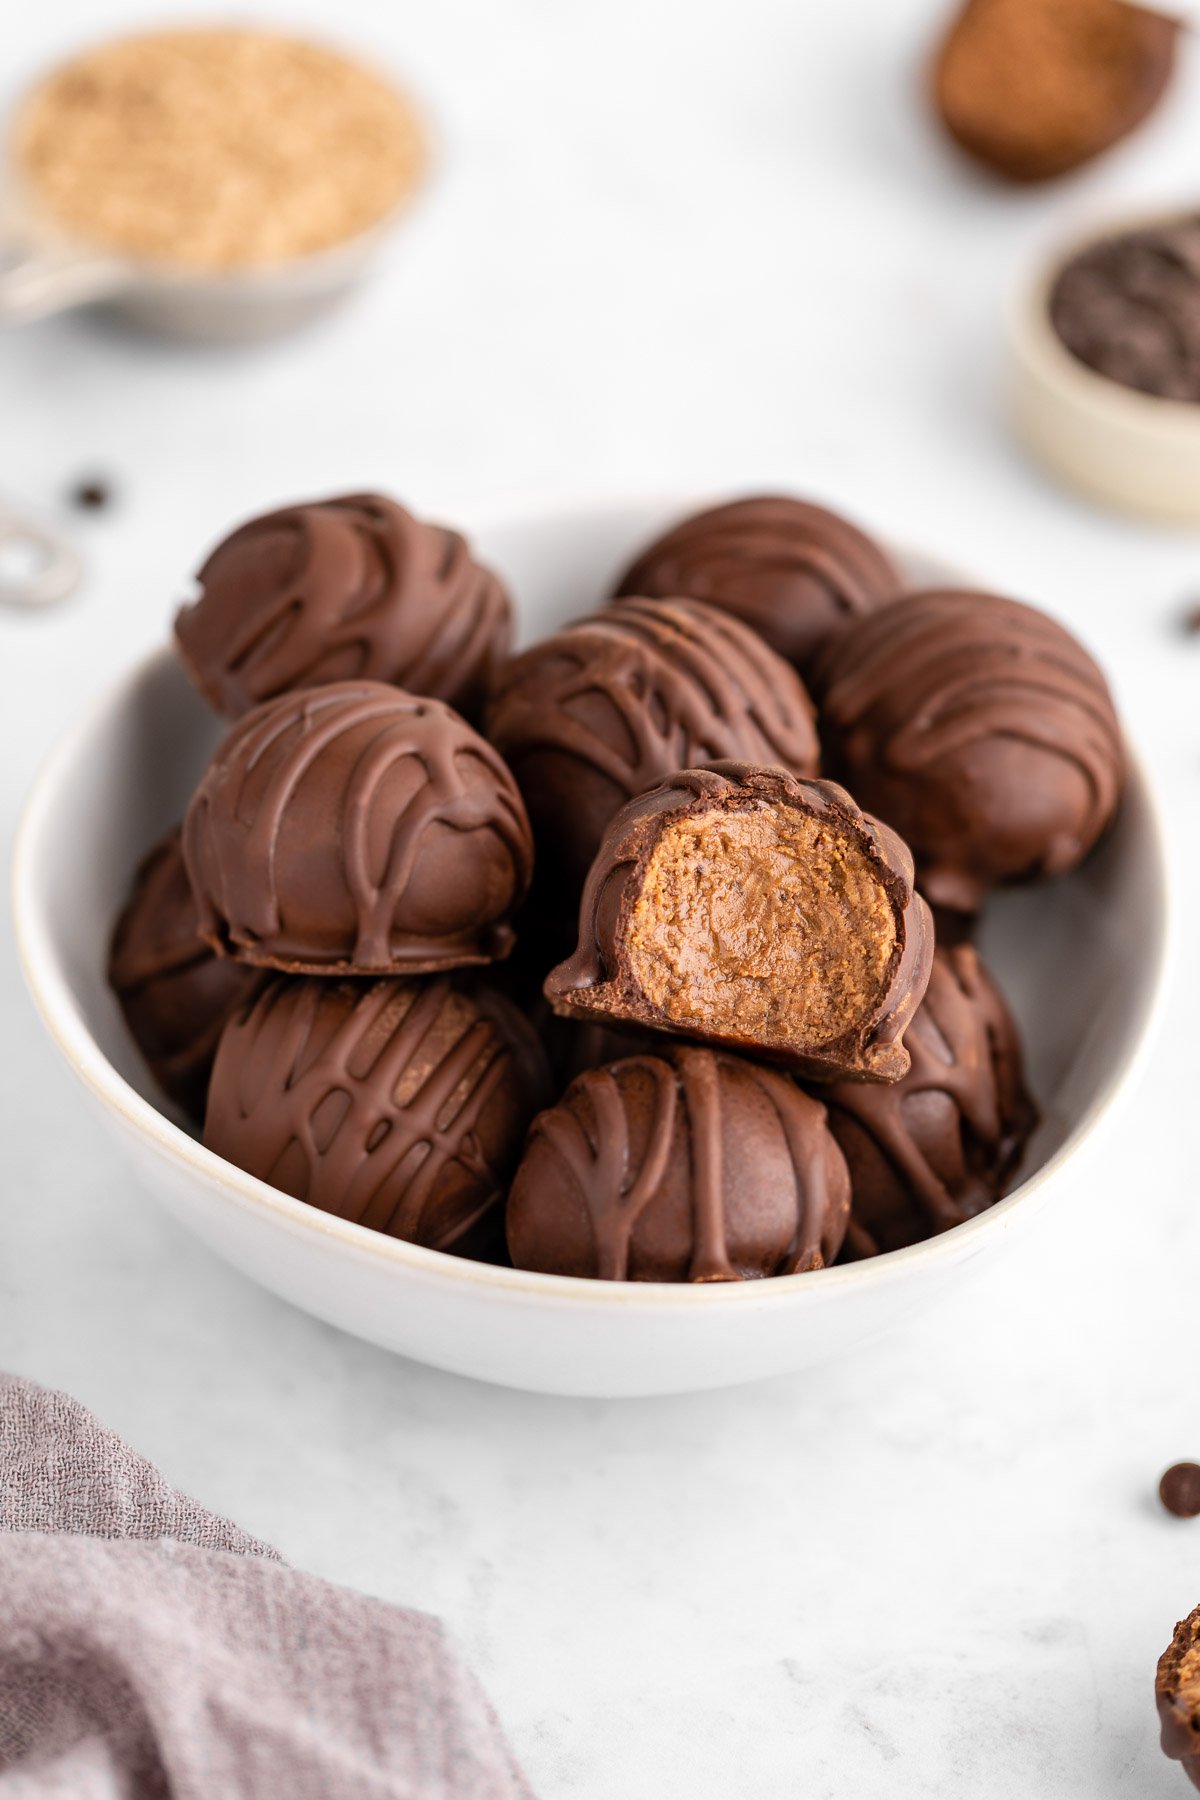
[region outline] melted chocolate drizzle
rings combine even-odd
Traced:
[[[344,972],[430,969],[486,959],[507,950],[512,933],[486,911],[495,904],[487,866],[480,869],[480,912],[474,929],[440,938],[428,930],[409,932],[404,923],[405,897],[434,825],[485,838],[502,847],[510,889],[502,911],[513,911],[528,883],[533,854],[529,826],[516,784],[500,757],[447,706],[376,683],[342,683],[285,696],[247,716],[222,744],[187,813],[184,843],[204,937],[249,961],[279,961],[283,967]],[[338,858],[348,914],[343,955],[332,959],[316,945],[300,957],[270,952],[283,930],[285,888],[304,877],[281,854],[282,829],[313,770],[331,794],[339,828],[324,835],[328,855]],[[424,778],[391,821],[387,861],[378,879],[371,872],[370,847],[385,778],[407,758],[420,762]]]
[[[214,550],[200,571],[201,598],[178,614],[176,630],[181,652],[200,689],[218,710],[234,716],[282,693],[347,679],[377,679],[472,710],[481,703],[491,677],[508,649],[512,606],[497,576],[474,561],[463,537],[443,527],[421,522],[383,495],[359,494],[279,510],[243,525]]]

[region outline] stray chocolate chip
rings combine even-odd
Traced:
[[[1181,626],[1184,632],[1190,635],[1200,634],[1200,601],[1189,606],[1187,610],[1181,615]]]
[[[1167,1469],[1160,1480],[1159,1493],[1163,1506],[1176,1517],[1190,1518],[1200,1515],[1200,1465],[1192,1462],[1181,1462]]]
[[[113,493],[111,486],[105,481],[97,479],[89,479],[78,483],[72,490],[70,496],[72,505],[83,510],[100,510],[111,504]]]

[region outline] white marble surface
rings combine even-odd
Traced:
[[[872,1796],[1007,1800],[1169,1796],[1185,1784],[1156,1751],[1152,1667],[1177,1615],[1200,1599],[1200,1527],[1167,1520],[1153,1498],[1159,1468],[1200,1448],[1193,1356],[1199,1256],[1192,1051],[1200,956],[1186,930],[1196,891],[1200,646],[1175,630],[1179,608],[1200,596],[1200,539],[1118,523],[1049,488],[1008,443],[997,412],[998,312],[1023,258],[1082,215],[1185,193],[1200,152],[1200,71],[1136,143],[1083,180],[1041,196],[989,191],[941,153],[913,99],[919,57],[938,8],[925,0],[746,0],[740,7],[661,0],[445,0],[424,9],[296,2],[253,10],[331,27],[385,50],[427,93],[442,130],[443,174],[389,281],[304,338],[247,356],[177,350],[75,320],[0,338],[0,491],[50,504],[77,473],[111,475],[120,505],[77,524],[90,575],[77,600],[51,617],[0,617],[0,834],[8,843],[28,781],[55,732],[162,628],[198,551],[230,520],[275,498],[376,483],[432,508],[519,491],[770,480],[821,493],[1072,620],[1102,653],[1175,825],[1184,930],[1166,1027],[1138,1102],[1084,1186],[959,1299],[857,1361],[753,1390],[637,1405],[554,1402],[489,1390],[398,1362],[292,1312],[212,1260],[127,1185],[23,996],[7,926],[0,944],[0,1362],[78,1393],[193,1492],[323,1575],[444,1614],[474,1657],[542,1796],[635,1800]],[[6,19],[5,76],[14,81],[75,38],[125,21],[101,0],[62,0]]]

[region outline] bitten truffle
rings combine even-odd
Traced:
[[[185,815],[184,852],[197,901],[200,932],[214,947],[247,963],[310,973],[417,973],[481,963],[507,955],[514,935],[508,921],[527,890],[532,868],[532,837],[520,794],[500,756],[446,705],[376,683],[341,683],[282,697],[243,717],[220,746]]]
[[[833,1129],[851,1172],[852,1211],[842,1260],[857,1260],[917,1242],[972,1218],[999,1200],[1017,1166],[1038,1114],[1024,1086],[1021,1050],[1016,1026],[1001,994],[971,946],[936,950],[928,989],[904,1036],[912,1067],[904,1078],[890,1086],[846,1082],[822,1090]]]
[[[804,675],[815,651],[848,621],[893,599],[904,586],[899,570],[875,541],[838,514],[787,496],[746,498],[685,518],[642,551],[618,584],[618,595],[688,596],[712,603],[746,622]]]
[[[743,763],[723,762],[707,770],[681,771],[627,806],[613,819],[590,873],[581,906],[578,950],[548,976],[544,991],[557,1013],[654,1028],[769,1056],[814,1079],[898,1080],[910,1067],[903,1034],[926,989],[933,949],[932,924],[925,902],[914,893],[912,858],[894,833],[862,813],[842,788]]]
[[[324,981],[281,976],[225,1028],[210,1086],[204,1141],[214,1152],[256,1177],[322,1210],[409,1242],[488,1259],[503,1251],[503,1200],[531,1118],[550,1098],[549,1076],[537,1037],[515,1009],[484,987],[462,988],[445,976],[428,980]]]
[[[1161,1728],[1161,1746],[1165,1755],[1181,1762],[1194,1787],[1200,1789],[1200,1606],[1177,1624],[1172,1642],[1159,1660],[1156,1678],[1156,1698]]]
[[[218,711],[233,718],[281,694],[347,679],[383,680],[412,693],[443,699],[465,714],[478,712],[493,675],[508,651],[511,633],[511,601],[496,575],[473,560],[464,538],[449,529],[417,520],[401,506],[381,495],[363,494],[292,506],[248,521],[217,546],[198,573],[200,596],[177,615],[175,630],[179,654],[199,690]]]
[[[841,1243],[849,1205],[849,1178],[821,1105],[780,1074],[724,1052],[682,1046],[657,1055],[637,1055],[590,1070],[576,1079],[558,1105],[536,1119],[510,1194],[507,1225],[510,1254],[517,1268],[612,1280],[691,1282],[734,1281],[810,1271],[833,1260]]]
[[[151,851],[136,870],[132,891],[117,921],[112,938],[108,976],[130,1032],[156,1082],[193,1120],[202,1120],[209,1077],[221,1030],[232,1013],[247,1002],[265,978],[253,969],[217,956],[200,936],[197,910],[184,864],[178,828]]]
[[[540,886],[565,893],[572,911],[608,823],[621,806],[675,769],[733,756],[779,765],[804,776],[817,773],[819,757],[812,702],[795,672],[752,631],[738,620],[698,601],[625,599],[539,643],[512,661],[502,673],[486,717],[486,733],[512,767],[526,800],[538,846]]]
[[[1179,34],[1179,21],[1123,0],[965,0],[938,51],[933,76],[935,104],[945,128],[961,148],[996,174],[1015,182],[1036,182],[1061,176],[1093,159],[1134,130],[1158,104],[1173,71]]]
[[[1122,792],[1126,769],[1122,737],[1106,681],[1090,655],[1069,632],[1044,614],[1019,602],[972,592],[940,590],[909,596],[848,628],[821,661],[815,676],[824,742],[831,767],[864,807],[884,819],[907,841],[916,857],[919,885],[932,905],[960,912],[976,912],[993,885],[1022,878],[1066,873],[1077,866],[1111,823]]]

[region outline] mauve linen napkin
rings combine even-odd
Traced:
[[[446,1643],[440,1623],[293,1571],[267,1546],[172,1489],[157,1471],[74,1400],[17,1377],[0,1375],[0,1800],[158,1800],[331,1800],[533,1800],[480,1687]]]

